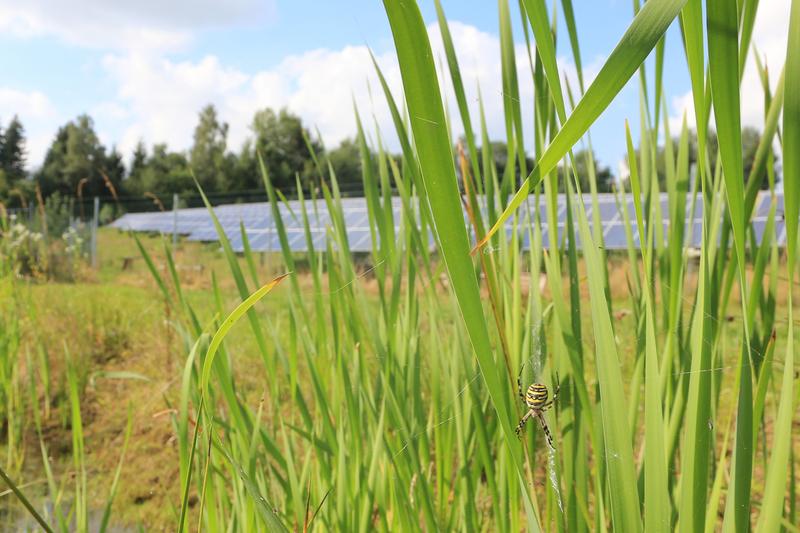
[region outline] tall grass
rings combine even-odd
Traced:
[[[372,249],[366,270],[351,253],[334,169],[319,168],[322,194],[299,200],[308,253],[301,257],[292,251],[268,168],[260,166],[277,230],[288,304],[284,314],[264,314],[255,303],[283,278],[267,283],[245,238],[244,268],[215,217],[219,238],[241,303],[231,312],[214,277],[215,318],[205,324],[184,293],[169,243],[164,244],[165,271],[138,245],[163,297],[179,317],[186,355],[173,422],[177,436],[182,502],[175,502],[178,530],[297,530],[698,531],[797,530],[796,396],[792,302],[800,196],[800,4],[792,0],[787,58],[773,94],[765,65],[765,123],[753,171],[743,177],[739,104],[741,79],[758,2],[655,0],[634,4],[635,17],[594,80],[584,89],[579,37],[570,0],[556,14],[542,1],[498,2],[508,165],[501,176],[494,166],[482,103],[478,116],[471,116],[445,11],[435,2],[449,79],[438,79],[424,22],[415,1],[384,0],[402,72],[403,94],[393,94],[379,69],[378,75],[402,151],[398,158],[384,151],[381,130],[370,141],[356,111]],[[589,142],[588,130],[631,77],[639,82],[640,104],[638,151],[626,123],[618,132],[627,139],[630,195],[619,197],[628,248],[619,258],[604,249],[593,173],[589,192],[582,190],[571,148]],[[689,167],[689,127],[670,132],[663,84],[666,29],[678,21],[692,85],[699,152],[697,168]],[[521,440],[512,430],[525,411],[517,395],[517,374],[525,384],[539,382],[561,393],[545,419],[556,440],[553,448],[531,424]],[[241,388],[239,356],[223,340],[237,319],[246,317],[262,367],[245,369],[263,376],[259,402]],[[579,87],[563,85],[556,58],[556,34],[551,21],[564,16]],[[756,241],[753,214],[761,171],[769,173],[771,206],[761,242]],[[701,251],[696,263],[685,245],[695,226],[685,219],[703,198]],[[519,13],[531,70],[517,70],[511,20]],[[533,116],[524,116],[517,99],[521,77],[530,75],[535,91]],[[316,248],[312,232],[320,202],[331,213],[324,248]],[[626,262],[627,289],[623,299],[611,280],[610,260]],[[666,190],[661,190],[656,167],[658,142],[677,134],[678,144],[664,144]],[[80,412],[71,393],[77,471],[81,472]],[[441,89],[449,82],[456,97],[458,116],[447,115]],[[452,119],[462,122],[466,143],[453,153]],[[782,145],[783,180],[776,184],[772,144]],[[711,128],[718,132],[720,157],[711,158],[707,140]],[[400,196],[401,216],[393,215],[391,191]],[[785,224],[787,247],[779,249],[777,228]],[[624,328],[633,328],[631,346],[620,345]],[[774,198],[783,188],[785,222]],[[562,233],[555,234],[560,210],[567,211]],[[533,124],[532,139],[523,139],[523,124]],[[540,273],[547,274],[544,292],[536,286]],[[653,54],[655,77],[644,66]],[[620,309],[630,309],[631,319],[619,320]],[[75,495],[85,494],[78,476]],[[568,192],[561,205],[558,185]]]
[[[145,257],[165,297],[185,313],[189,342],[176,428],[179,436],[184,503],[192,492],[201,496],[200,528],[278,528],[338,530],[384,529],[698,531],[775,531],[796,523],[796,467],[786,468],[793,458],[794,372],[791,289],[788,293],[788,319],[778,315],[779,292],[793,286],[799,183],[796,149],[783,150],[783,181],[776,186],[770,145],[798,141],[799,60],[790,44],[776,93],[767,95],[764,130],[754,171],[743,177],[739,109],[741,72],[756,11],[754,4],[739,10],[730,2],[652,0],[644,4],[593,82],[584,91],[581,71],[576,104],[557,70],[554,18],[543,1],[525,0],[519,10],[531,59],[529,72],[517,71],[509,3],[498,2],[509,169],[500,176],[492,164],[484,115],[471,117],[444,9],[435,5],[466,147],[454,154],[448,117],[425,26],[415,2],[385,1],[403,78],[403,95],[394,94],[377,71],[403,149],[399,159],[387,155],[378,130],[375,162],[359,117],[358,138],[373,246],[368,277],[360,271],[349,250],[335,172],[322,169],[322,198],[301,199],[311,289],[301,284],[268,170],[261,166],[289,279],[289,309],[280,317],[246,311],[265,368],[264,402],[250,405],[238,392],[232,353],[208,340],[214,325],[202,325],[184,296],[167,246],[168,280]],[[639,150],[626,127],[633,210],[620,198],[628,241],[628,301],[614,301],[597,210],[588,214],[583,194],[597,202],[596,187],[581,191],[571,151],[625,84],[638,73],[641,98]],[[679,20],[694,95],[699,153],[697,169],[689,168],[689,131],[684,120],[677,147],[665,146],[666,190],[661,191],[655,164],[659,138],[671,139],[663,86],[665,31]],[[552,450],[534,429],[519,441],[512,430],[523,411],[516,395],[516,374],[522,370],[525,384],[535,380],[562,391],[546,420],[558,443]],[[777,247],[778,214],[773,200],[762,242],[756,242],[752,220],[759,174],[769,172],[772,195],[783,186],[788,247]],[[220,241],[242,300],[263,283],[247,246],[244,273],[219,225]],[[694,227],[685,218],[701,195],[704,202],[699,264],[695,268],[685,244]],[[567,220],[560,239],[544,237],[559,217],[557,165],[565,167]],[[615,306],[630,306],[636,343],[624,351],[619,344]],[[315,249],[311,231],[318,201],[332,213],[325,249]],[[531,75],[536,92],[533,117],[524,117],[517,101],[519,77]],[[562,3],[575,65],[581,65],[578,35],[570,2]],[[713,168],[706,140],[711,127],[718,131],[720,153]],[[195,423],[199,405],[215,407],[202,432]],[[523,281],[547,273],[547,296]],[[794,1],[789,33],[800,34],[799,4]],[[402,217],[392,218],[391,188],[401,197]],[[643,61],[655,51],[655,81]],[[534,123],[533,140],[522,139],[524,122]],[[476,258],[470,256],[470,235],[477,235]],[[526,169],[526,154],[534,154],[536,166]],[[429,230],[439,254],[429,254]],[[666,193],[668,213],[661,213],[661,194]],[[530,254],[521,251],[523,238],[530,241]]]
[[[24,355],[22,339],[23,333],[24,310],[27,303],[26,294],[16,277],[19,250],[8,236],[11,232],[11,224],[3,211],[0,215],[0,434],[2,441],[0,447],[3,451],[0,467],[13,477],[20,472],[24,463],[23,436],[29,421],[26,416],[26,388],[22,372]]]

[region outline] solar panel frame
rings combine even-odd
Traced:
[[[275,222],[269,202],[249,204],[231,204],[215,206],[214,211],[225,233],[235,250],[242,251],[241,226],[245,228],[252,251],[276,251],[280,249]],[[216,241],[218,235],[206,208],[184,208],[174,212],[128,213],[111,223],[111,227],[139,232],[170,234],[175,232],[192,241]],[[631,223],[635,246],[639,245],[632,198],[628,195],[605,194],[598,194],[597,203],[601,218],[603,239],[607,249],[623,249],[627,247],[624,222],[619,202],[624,200]],[[370,252],[372,247],[368,208],[364,198],[344,198],[341,203],[349,248],[354,252]],[[324,251],[328,230],[333,226],[333,218],[325,201],[306,201],[306,211],[314,249]],[[307,246],[300,202],[293,200],[278,207],[289,239],[291,251],[306,252]],[[538,206],[543,244],[549,247],[551,235],[561,241],[566,221],[566,200],[563,194],[557,197],[556,232],[548,228],[548,206],[545,196],[540,194]],[[700,246],[702,232],[703,198],[699,194],[694,200],[688,199],[686,207],[686,246]],[[761,192],[756,200],[752,219],[759,243],[763,235],[763,228],[771,206],[772,196],[767,192]],[[785,245],[785,225],[782,220],[783,196],[779,191],[775,196],[776,221],[775,234],[779,245]],[[519,211],[517,224],[530,224],[536,215],[536,195],[528,197],[527,206]],[[662,211],[665,236],[669,230],[670,213],[667,193],[661,193],[658,199]],[[402,218],[404,210],[401,197],[392,197],[389,202],[395,220]],[[585,195],[583,199],[591,225],[593,204],[592,197]],[[527,230],[521,231],[520,242],[523,249],[529,249],[530,244]],[[471,227],[465,213],[465,224],[473,238]],[[507,236],[514,221],[510,220],[506,225]],[[416,199],[411,208],[418,212],[419,205]],[[694,220],[688,220],[694,204]],[[433,247],[434,237],[429,234],[429,242]],[[485,202],[479,200],[485,214]]]

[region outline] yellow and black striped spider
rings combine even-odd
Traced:
[[[524,395],[521,383],[522,366],[518,378],[518,393],[525,406],[527,411],[522,418],[516,428],[516,433],[518,437],[524,428],[528,420],[532,417],[536,417],[539,421],[548,443],[551,448],[554,448],[553,439],[543,415],[543,412],[549,409],[553,406],[557,399],[560,387],[557,376],[556,379],[556,386],[552,400],[548,401],[548,389],[545,385],[538,383],[534,383],[529,386]]]

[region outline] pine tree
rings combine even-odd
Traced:
[[[24,128],[16,115],[15,115],[3,133],[0,133],[0,167],[4,171],[6,178],[10,184],[25,178],[26,174],[25,167],[26,160]]]
[[[139,196],[144,192],[143,183],[144,174],[148,163],[148,157],[147,148],[141,139],[135,147],[128,176],[125,182],[125,188],[134,195]]]

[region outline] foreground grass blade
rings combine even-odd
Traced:
[[[645,362],[645,474],[644,524],[645,530],[649,532],[661,531],[667,533],[670,529],[670,521],[671,507],[665,503],[669,501],[667,478],[666,452],[664,446],[664,421],[661,406],[655,325],[654,310],[651,295],[654,291],[651,285],[647,247],[643,243],[642,248],[643,262],[645,266],[643,270],[646,290],[642,291],[645,299],[646,343]],[[637,228],[644,228],[644,221],[636,157],[629,128],[626,122],[626,132],[632,193],[636,214]]]
[[[794,287],[794,273],[796,262],[797,230],[800,213],[800,154],[795,147],[800,146],[800,0],[793,0],[791,8],[786,62],[783,128],[784,158],[784,203],[787,240],[787,275],[790,287]],[[757,528],[759,532],[780,531],[786,493],[786,485],[792,440],[792,424],[795,413],[794,403],[794,347],[792,290],[788,291],[788,336],[778,411],[775,421],[774,434],[761,508]]]
[[[548,21],[546,7],[543,0],[524,0],[523,4],[531,23],[536,42],[538,54],[541,60],[553,101],[555,105],[559,121],[563,123],[566,119],[566,110],[558,70],[556,54],[551,29]]]
[[[201,374],[201,402],[200,411],[203,405],[208,405],[208,386],[215,356],[224,338],[236,322],[243,316],[260,300],[290,274],[283,274],[263,286],[238,305],[226,318],[214,334],[207,350]],[[259,494],[258,489],[246,475],[244,471],[221,444],[217,442],[218,446],[231,463],[239,472],[248,492],[254,501],[261,517],[272,531],[285,531],[282,525],[268,505],[265,498]],[[197,434],[197,426],[193,440],[193,451],[196,444]],[[184,511],[182,517],[181,524],[183,522]]]
[[[445,15],[440,0],[435,0],[435,4],[438,22],[447,60],[448,67],[464,130],[464,136],[467,142],[468,151],[473,175],[476,181],[480,181],[480,166],[478,162],[478,152],[465,92],[458,62],[452,39]]]
[[[744,195],[743,168],[741,148],[741,132],[738,66],[734,59],[738,57],[737,30],[737,10],[735,4],[726,0],[712,0],[708,5],[709,74],[711,82],[713,102],[727,201],[727,208],[729,212],[737,257],[740,265],[744,265],[745,223],[743,205]]]
[[[683,7],[687,0],[649,0],[638,13],[588,89],[558,133],[538,160],[535,166],[489,232],[477,245],[475,249],[483,247],[522,203],[528,194],[559,162],[607,107],[642,63]]]
[[[612,523],[617,531],[635,532],[642,530],[642,526],[630,431],[627,421],[622,414],[626,409],[626,402],[618,352],[605,289],[602,254],[593,242],[583,201],[578,194],[575,199],[579,231],[586,265],[592,315],[592,325],[594,336],[597,377],[600,394],[601,427],[604,443],[603,459],[605,466],[611,505]]]
[[[241,267],[228,238],[214,210],[204,192],[195,179],[195,184],[198,190],[215,227],[221,246],[227,261],[230,268],[230,272],[236,284],[240,297],[245,300],[248,296],[249,292]],[[276,376],[274,360],[267,355],[268,351],[263,328],[258,315],[254,311],[248,313],[248,319],[260,353],[269,377]]]
[[[203,397],[206,401],[208,396],[207,391],[214,359],[218,349],[225,337],[236,322],[256,304],[260,300],[290,274],[286,273],[269,282],[253,293],[245,300],[238,305],[226,318],[215,333],[210,342],[204,361],[201,377],[201,389]]]
[[[178,533],[183,533],[188,509],[189,493],[191,486],[191,482],[200,426],[199,422],[194,424],[192,440],[187,459],[181,458],[182,464],[182,499],[181,510],[178,523]],[[200,346],[208,342],[208,333],[203,333],[197,339],[191,349],[184,366],[182,379],[181,418],[184,422],[184,427],[179,430],[179,434],[185,434],[188,423],[188,410],[189,402],[188,395],[195,361]],[[202,398],[198,407],[197,416],[198,422],[203,413],[203,403]]]
[[[259,515],[267,526],[269,532],[286,532],[288,531],[277,516],[274,510],[266,499],[261,493],[258,486],[254,483],[246,473],[244,469],[233,457],[230,452],[220,440],[218,436],[212,431],[212,438],[215,446],[224,454],[226,458],[236,470],[245,486],[246,491],[254,502]]]
[[[0,477],[11,490],[17,498],[25,507],[31,515],[42,528],[42,529],[48,533],[52,533],[52,530],[48,524],[33,506],[24,494],[19,488],[8,476],[1,466],[0,469]]]
[[[512,420],[501,379],[504,373],[495,363],[474,269],[469,254],[469,245],[455,172],[454,161],[445,123],[444,111],[431,51],[423,19],[416,3],[396,0],[385,0],[384,4],[391,26],[400,65],[404,89],[425,187],[444,259],[456,298],[494,408],[497,414],[528,507],[533,508],[528,491],[523,481],[524,477],[520,456],[521,449],[512,427]],[[528,521],[538,530],[538,519]]]
[[[739,91],[738,46],[738,17],[736,4],[725,0],[709,1],[707,18],[709,53],[709,72],[725,189],[739,274],[743,314],[747,315],[747,284],[745,262],[745,233],[744,194]],[[724,529],[728,531],[744,531],[750,527],[750,505],[753,462],[752,439],[752,414],[753,408],[750,345],[750,334],[747,319],[743,323],[744,336],[739,373],[739,392],[736,434],[730,486],[727,499]]]

